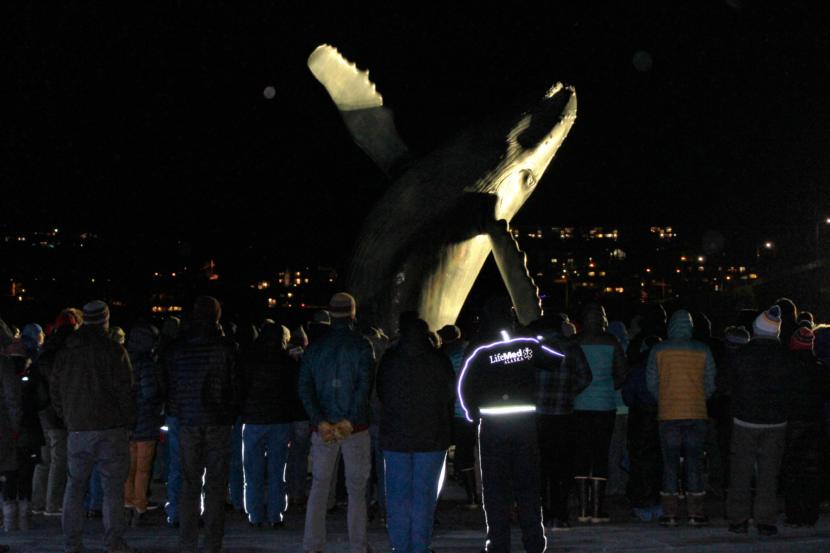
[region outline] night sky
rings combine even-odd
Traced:
[[[692,232],[718,228],[727,238],[775,232],[811,232],[813,220],[830,209],[830,19],[817,2],[754,2],[747,0],[674,2],[660,1],[581,2],[507,3],[495,11],[471,4],[349,11],[304,3],[209,3],[207,8],[172,2],[116,11],[79,2],[40,11],[26,4],[4,9],[2,175],[6,224],[34,228],[60,227],[146,237],[149,251],[159,241],[183,237],[207,251],[251,246],[288,258],[339,262],[348,253],[361,221],[386,186],[383,176],[352,142],[328,96],[306,68],[307,55],[320,43],[330,43],[370,73],[387,105],[395,109],[399,131],[415,152],[428,152],[466,126],[507,111],[518,97],[539,96],[556,80],[575,85],[580,103],[576,124],[538,188],[518,216],[517,222],[549,224],[626,224],[648,222],[684,225]],[[269,85],[277,92],[272,100],[262,94]]]

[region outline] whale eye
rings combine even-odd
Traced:
[[[525,169],[520,172],[520,178],[522,185],[526,189],[533,188],[536,184],[536,178],[530,170]]]

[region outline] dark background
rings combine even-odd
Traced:
[[[814,222],[825,215],[830,168],[830,20],[822,2],[757,2],[734,0],[675,2],[651,1],[508,3],[494,10],[479,4],[408,4],[407,8],[335,9],[323,3],[166,3],[147,5],[71,3],[39,8],[21,3],[3,7],[2,140],[3,223],[8,226],[93,231],[123,238],[125,259],[153,258],[167,244],[205,257],[256,260],[273,259],[342,265],[364,216],[386,187],[382,175],[352,142],[327,94],[306,68],[307,55],[320,43],[331,43],[370,74],[396,115],[400,133],[416,152],[427,152],[465,126],[502,111],[521,94],[541,94],[556,80],[575,85],[579,100],[578,120],[550,169],[516,221],[549,225],[671,223],[693,238],[712,228],[726,236],[725,247],[751,250],[757,241],[772,236],[810,251]],[[277,89],[272,101],[262,95],[267,85]]]

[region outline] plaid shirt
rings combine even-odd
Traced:
[[[561,337],[553,337],[545,340],[546,344],[565,355],[563,362],[555,369],[551,371],[537,371],[537,380],[538,386],[536,412],[543,415],[567,415],[573,412],[574,398],[591,383],[592,379],[591,371],[586,358],[579,344],[573,340]]]

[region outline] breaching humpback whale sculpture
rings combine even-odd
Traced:
[[[346,277],[346,287],[358,300],[360,319],[389,333],[395,331],[399,312],[416,309],[432,329],[454,323],[489,253],[492,251],[521,323],[526,324],[541,316],[538,288],[528,273],[524,255],[513,238],[508,223],[531,194],[575,121],[577,103],[574,89],[556,82],[541,98],[520,114],[498,120],[490,125],[467,130],[450,143],[417,160],[397,134],[392,115],[367,74],[345,59],[333,46],[321,45],[310,55],[307,65],[334,101],[355,141],[394,182],[374,207],[363,226]]]

